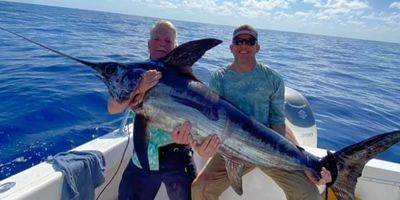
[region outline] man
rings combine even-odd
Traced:
[[[171,135],[164,131],[150,126],[149,133],[149,139],[148,143],[146,163],[142,166],[142,162],[144,155],[139,155],[134,152],[132,158],[124,172],[119,189],[119,199],[124,200],[132,199],[139,200],[147,200],[154,199],[159,189],[162,182],[165,184],[169,198],[175,200],[187,200],[191,199],[191,184],[196,175],[196,171],[192,156],[192,151],[186,141],[189,141],[190,123],[186,122],[175,128]],[[150,38],[148,42],[149,56],[151,60],[157,60],[164,57],[178,45],[176,38],[176,27],[169,21],[161,20],[156,22],[150,31]],[[118,113],[129,107],[133,106],[142,99],[147,91],[156,85],[161,77],[161,73],[155,70],[149,70],[143,74],[138,86],[132,91],[130,100],[119,103],[110,97],[108,103],[108,110],[110,114]],[[192,141],[193,148],[202,156],[206,158],[211,156],[209,152],[209,143],[198,144]],[[214,141],[213,137],[208,137],[205,141]],[[169,144],[172,140],[176,143]]]
[[[284,122],[284,85],[283,80],[279,74],[265,65],[257,62],[256,55],[260,49],[258,42],[258,34],[256,30],[248,25],[243,25],[234,30],[232,42],[230,49],[234,57],[233,63],[226,67],[218,70],[213,74],[210,80],[210,87],[237,107],[248,115],[253,117],[260,122],[286,137],[295,144],[298,144],[295,138],[291,132],[286,130]],[[318,181],[314,180],[310,172],[292,171],[288,171],[274,168],[260,167],[261,170],[272,178],[283,189],[288,200],[301,199],[307,200],[320,199],[319,191],[313,183],[320,184],[324,184],[331,181],[330,173],[325,168],[321,173],[322,178]],[[195,180],[192,185],[192,199],[209,200],[217,199],[230,185],[227,174],[223,157],[216,153],[209,161]],[[254,166],[244,168],[244,175],[256,167]]]

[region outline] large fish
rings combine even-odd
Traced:
[[[334,181],[330,185],[339,200],[354,199],[354,193],[357,180],[367,162],[381,152],[400,141],[400,134],[399,130],[375,136],[353,145],[344,148],[334,153],[330,153],[322,159],[318,158],[295,145],[279,134],[245,114],[197,79],[191,72],[191,66],[208,50],[222,42],[216,39],[205,39],[187,42],[176,48],[164,58],[157,62],[153,61],[126,64],[114,62],[106,62],[100,63],[85,61],[65,54],[38,43],[18,34],[0,27],[2,29],[56,53],[79,62],[93,69],[98,77],[105,83],[111,96],[119,102],[129,99],[130,93],[136,86],[143,72],[150,69],[154,69],[162,72],[162,77],[157,85],[147,92],[143,100],[132,109],[136,112],[134,137],[135,149],[139,155],[146,154],[147,128],[149,124],[167,131],[171,132],[177,124],[189,120],[192,125],[191,133],[195,139],[201,141],[209,135],[215,134],[219,136],[221,143],[218,151],[225,159],[229,180],[236,193],[242,194],[242,168],[247,164],[280,168],[287,170],[310,170],[318,177],[322,167],[326,167],[332,174]],[[145,165],[146,161],[141,158],[140,162]],[[139,156],[144,158],[148,156]]]

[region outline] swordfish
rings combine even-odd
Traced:
[[[191,72],[191,66],[205,54],[205,52],[221,43],[222,41],[210,38],[191,41],[183,44],[176,48],[162,59],[158,61],[152,61],[132,63],[104,62],[90,62],[71,56],[48,47],[7,29],[0,27],[1,29],[24,39],[60,55],[76,61],[91,68],[94,72],[104,83],[108,89],[109,95],[119,102],[128,100],[131,93],[136,87],[143,73],[148,70],[153,69],[160,71],[163,75],[158,84],[147,92],[141,102],[135,105],[132,109],[136,113],[134,137],[135,149],[139,154],[146,154],[147,129],[149,125],[171,132],[176,125],[187,120],[191,121],[193,138],[199,141],[212,134],[218,135],[221,143],[218,152],[224,157],[229,180],[235,192],[241,195],[243,191],[242,186],[242,170],[245,165],[250,165],[272,167],[288,170],[310,170],[315,176],[319,177],[319,173],[324,166],[331,171],[333,180],[329,185],[339,200],[345,200],[354,199],[354,193],[357,181],[366,163],[371,159],[400,141],[400,130],[380,134],[344,148],[334,153],[328,152],[327,156],[319,158],[309,153],[300,147],[295,145],[278,133],[243,113],[228,101],[213,91],[205,84],[198,80]]]

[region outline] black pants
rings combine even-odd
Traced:
[[[186,145],[172,144],[159,148],[159,171],[150,171],[139,169],[131,160],[124,172],[119,188],[119,193],[118,200],[149,200],[154,199],[160,187],[162,182],[165,184],[168,196],[172,200],[191,200],[191,184],[196,176],[196,171],[193,160],[191,149]]]

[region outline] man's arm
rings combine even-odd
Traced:
[[[111,97],[109,97],[107,106],[108,110],[109,113],[112,114],[120,113],[122,111],[126,108],[127,108],[129,104],[132,100],[131,98],[127,100],[120,103],[119,103],[114,99]]]
[[[331,173],[327,169],[323,167],[321,172],[320,173],[321,177],[319,180],[308,170],[304,170],[305,174],[311,182],[312,181],[314,184],[319,185],[324,185],[332,181]],[[296,139],[293,133],[289,128],[284,125],[271,125],[271,128],[280,134],[283,135],[292,142],[296,145],[300,146]]]
[[[271,128],[275,131],[287,138],[289,140],[296,145],[300,145],[299,144],[292,131],[287,127],[286,126],[285,124],[281,124],[279,125],[271,125]]]

